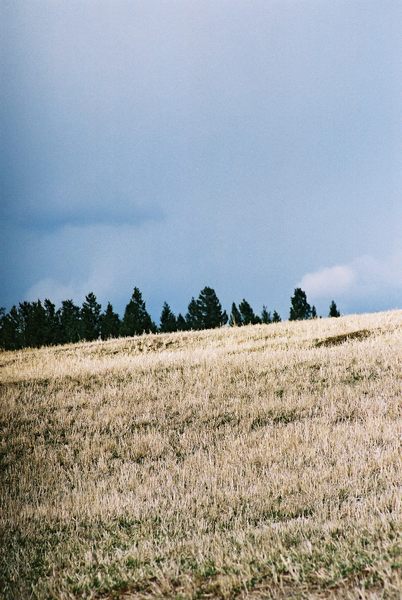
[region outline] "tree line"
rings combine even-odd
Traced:
[[[145,333],[167,333],[179,331],[211,329],[226,325],[235,326],[276,323],[282,320],[276,309],[271,314],[264,305],[261,314],[256,314],[248,301],[244,299],[237,305],[233,301],[229,315],[223,308],[214,289],[206,285],[197,298],[192,297],[185,315],[175,315],[166,301],[163,305],[159,325],[155,324],[147,310],[140,290],[135,286],[130,300],[127,304],[122,319],[114,310],[112,304],[108,302],[104,312],[93,291],[87,295],[81,307],[76,305],[71,299],[62,301],[59,309],[48,299],[30,302],[24,301],[17,306],[13,306],[7,314],[5,308],[0,308],[0,348],[8,350],[87,341],[137,335]],[[296,288],[291,299],[289,320],[313,319],[317,317],[316,309],[308,303],[305,292],[300,288]],[[329,316],[336,317],[341,316],[333,300],[329,312]]]

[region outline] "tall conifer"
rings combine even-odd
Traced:
[[[82,333],[84,340],[91,341],[99,338],[100,334],[101,320],[101,306],[98,302],[94,293],[90,292],[85,298],[81,310]]]
[[[161,314],[159,331],[163,333],[173,332],[177,331],[177,320],[174,314],[171,310],[167,302],[164,302]]]
[[[268,311],[266,306],[264,305],[262,309],[261,316],[261,322],[264,324],[269,324],[272,322],[271,313]]]
[[[130,336],[153,332],[157,329],[146,309],[145,301],[143,300],[142,295],[139,289],[135,286],[131,299],[126,307],[122,324],[122,334],[126,336]]]
[[[242,317],[234,301],[232,304],[229,320],[229,325],[232,326],[239,326],[243,325]]]
[[[291,303],[289,320],[301,320],[310,319],[312,315],[312,310],[310,305],[307,301],[306,293],[300,288],[296,288],[294,291],[294,294],[291,298]]]
[[[240,315],[241,313],[242,322],[244,325],[255,324],[260,323],[260,318],[256,315],[255,315],[254,311],[248,301],[244,299],[240,302],[239,307]]]
[[[329,317],[340,317],[340,313],[334,300],[332,300],[329,310]]]
[[[274,310],[272,316],[272,323],[277,323],[281,322],[281,318],[279,314],[276,310]]]
[[[209,329],[219,327],[226,324],[228,319],[226,312],[222,310],[222,307],[214,289],[206,285],[200,293],[197,302],[200,318],[201,325],[202,329]]]
[[[114,312],[112,304],[109,301],[104,312],[101,316],[100,321],[100,328],[101,338],[104,340],[118,337],[120,330],[120,319],[118,313]]]

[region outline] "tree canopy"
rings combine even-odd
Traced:
[[[294,294],[291,298],[291,303],[289,319],[290,321],[297,320],[301,320],[310,319],[312,316],[312,309],[310,305],[307,301],[307,297],[305,292],[301,288],[297,288],[294,290]]]
[[[131,336],[146,333],[150,333],[156,331],[155,325],[146,309],[145,301],[143,300],[142,295],[138,287],[135,287],[130,301],[126,306],[122,324],[122,333],[126,336]]]
[[[341,316],[336,304],[334,300],[332,300],[332,301],[329,308],[329,317],[339,317]]]
[[[211,329],[228,325],[232,327],[248,325],[279,323],[282,319],[277,311],[270,312],[265,304],[262,308],[261,315],[255,313],[250,303],[245,298],[238,304],[232,303],[229,318],[213,288],[206,285],[200,292],[197,298],[191,297],[185,317],[181,312],[176,316],[167,302],[163,304],[158,328],[154,323],[147,309],[139,287],[134,287],[131,298],[125,308],[122,320],[109,301],[104,312],[93,291],[86,295],[81,307],[77,306],[72,299],[63,300],[59,308],[48,299],[29,302],[25,301],[7,311],[0,307],[0,348],[10,350],[31,347],[87,341],[137,335],[156,332],[169,333],[179,331]],[[296,288],[291,299],[289,320],[311,319],[317,317],[315,306],[308,303],[306,293],[300,288]],[[339,317],[340,313],[333,299],[329,309],[329,317]]]

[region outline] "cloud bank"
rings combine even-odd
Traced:
[[[0,3],[1,36],[0,169],[0,306],[8,307],[25,299],[48,296],[57,300],[69,296],[81,303],[85,294],[93,290],[103,303],[109,299],[121,312],[135,285],[141,289],[156,319],[165,299],[178,311],[185,311],[190,298],[206,284],[214,287],[226,308],[245,296],[258,311],[264,304],[286,316],[294,283],[306,272],[305,282],[318,300],[328,294],[344,298],[343,310],[364,310],[395,306],[398,297],[397,266],[377,256],[393,256],[395,241],[402,239],[400,136],[402,80],[400,76],[400,2],[375,0],[365,4],[343,0],[336,2],[237,1],[163,2],[159,0],[100,2],[31,2],[16,0]]]
[[[388,308],[400,307],[402,303],[402,252],[398,252],[387,257],[379,259],[368,255],[358,257],[349,263],[323,268],[311,273],[306,273],[299,282],[298,286],[305,290],[312,301],[329,300],[333,298],[338,299],[345,305],[361,305],[377,306],[380,310],[384,305]]]

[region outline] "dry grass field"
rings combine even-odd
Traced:
[[[180,334],[154,335],[61,347],[1,353],[0,547],[0,590],[3,598],[328,598],[356,599],[400,598],[402,594],[402,480],[401,455],[402,311]]]

